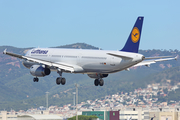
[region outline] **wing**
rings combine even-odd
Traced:
[[[150,67],[150,63],[151,64],[162,61],[174,60],[178,60],[177,59],[178,56],[174,57],[174,58],[170,56],[164,56],[160,57],[151,57],[143,58],[145,59],[141,62],[133,66],[133,67],[142,66],[144,65]],[[152,59],[154,60],[149,60]],[[158,58],[159,58],[159,59],[158,60]]]
[[[63,63],[60,62],[56,63],[53,62],[40,59],[30,57],[26,56],[24,56],[12,53],[6,51],[6,48],[3,52],[3,54],[4,54],[15,57],[22,59],[27,60],[34,62],[39,63],[52,67],[56,67],[62,69],[66,71],[70,71],[71,73],[74,72],[74,66],[72,65],[67,64]]]

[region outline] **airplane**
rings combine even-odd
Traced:
[[[100,50],[75,49],[50,48],[34,48],[28,51],[24,56],[22,55],[12,53],[8,52],[7,52],[6,48],[3,52],[3,54],[18,58],[23,59],[22,65],[23,64],[26,68],[30,69],[30,71],[31,75],[35,76],[33,80],[34,82],[38,82],[39,81],[38,77],[43,77],[48,75],[53,71],[57,71],[60,77],[57,77],[56,82],[57,86],[61,84],[65,86],[66,80],[62,75],[63,72],[68,73],[77,73],[86,74],[91,78],[95,79],[94,81],[94,85],[97,86],[102,86],[104,85],[104,81],[102,78],[108,77],[109,74],[117,72],[124,70],[129,70],[130,67],[136,66],[140,66],[144,65],[149,67],[151,65],[150,64],[162,61],[171,60],[177,59],[177,57],[166,56],[156,57],[146,57],[143,55],[138,53],[139,47],[142,28],[143,22],[144,17],[139,16],[137,19],[124,46],[121,50],[116,51]]]

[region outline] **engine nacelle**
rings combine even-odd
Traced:
[[[92,78],[98,79],[98,74],[88,74],[89,77]],[[104,78],[108,76],[108,74],[100,74],[100,78]]]
[[[42,77],[43,77],[50,74],[51,72],[49,68],[46,68],[41,65],[32,65],[30,68],[30,72],[33,76]]]

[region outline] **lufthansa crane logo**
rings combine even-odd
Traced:
[[[134,27],[131,34],[131,38],[134,43],[137,43],[139,41],[140,35],[139,29],[136,27]]]

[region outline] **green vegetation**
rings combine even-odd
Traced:
[[[95,120],[99,117],[95,116],[91,116],[79,115],[78,118],[78,120]],[[71,118],[68,118],[68,120],[76,120],[76,116],[75,116]]]

